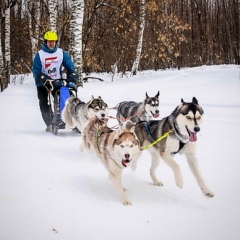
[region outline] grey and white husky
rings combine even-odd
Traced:
[[[122,175],[122,171],[127,167],[131,166],[132,162],[139,157],[140,153],[140,145],[135,133],[134,132],[134,128],[128,129],[124,126],[114,131],[107,127],[106,123],[100,119],[96,117],[89,119],[83,131],[82,136],[83,143],[80,147],[80,150],[83,151],[83,145],[87,151],[96,155],[101,161],[107,170],[109,174],[109,179],[113,184],[120,198],[121,202],[125,205],[131,205],[131,203],[128,199],[125,194],[125,190],[123,187],[121,179]]]
[[[200,125],[203,120],[204,112],[202,108],[198,103],[197,99],[193,96],[192,102],[186,102],[182,99],[180,104],[169,116],[162,119],[163,120],[150,121],[148,125],[148,131],[146,128],[146,123],[140,123],[136,125],[135,132],[140,142],[140,146],[144,147],[158,139],[166,133],[168,133],[166,138],[164,138],[151,147],[148,148],[152,158],[152,162],[150,170],[150,174],[153,182],[155,185],[162,186],[163,184],[157,179],[155,171],[158,166],[161,158],[166,164],[171,167],[174,173],[176,183],[179,188],[183,188],[183,178],[179,166],[175,161],[173,157],[175,153],[185,154],[190,168],[197,181],[199,186],[204,194],[210,197],[214,196],[213,192],[208,188],[200,172],[195,150],[197,141],[197,134],[200,130]],[[132,166],[134,170],[136,167],[136,160]],[[149,128],[151,133],[149,135]]]
[[[159,117],[159,90],[155,97],[149,97],[146,91],[146,97],[143,102],[125,101],[122,102],[116,105],[115,109],[116,108],[117,112],[116,116],[120,124],[121,123],[128,119],[129,119],[133,122],[136,123],[140,121],[148,121],[152,119],[152,118],[156,118]]]
[[[66,100],[64,110],[63,108],[62,115],[62,119],[65,123],[67,128],[71,128],[73,129],[77,127],[77,128],[81,133],[87,120],[95,116],[96,116],[101,119],[106,121],[108,120],[107,116],[108,116],[109,109],[107,103],[104,102],[100,96],[98,98],[94,98],[94,96],[86,103],[81,101],[78,97],[71,96],[71,97]]]

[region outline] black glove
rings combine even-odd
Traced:
[[[66,87],[76,89],[76,84],[72,82],[67,82],[67,83]]]
[[[37,77],[37,81],[43,85],[45,84],[46,80],[52,79],[49,77],[49,76],[43,73],[39,73],[39,75]]]
[[[67,79],[65,79],[69,82],[77,83],[79,78],[78,74],[77,74],[74,72],[71,73],[67,75]]]

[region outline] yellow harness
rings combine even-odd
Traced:
[[[148,145],[142,148],[141,149],[141,150],[145,150],[151,147],[163,139],[167,137],[169,137],[167,136],[175,130],[172,129],[170,130],[164,134],[164,135],[160,137],[155,141]]]

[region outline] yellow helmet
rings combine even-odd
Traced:
[[[58,41],[58,35],[53,31],[47,31],[44,35],[44,40],[51,41]]]

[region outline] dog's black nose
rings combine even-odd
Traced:
[[[125,159],[129,159],[130,155],[131,154],[125,154]]]
[[[156,110],[155,113],[158,114],[159,114],[159,110]]]
[[[102,115],[101,113],[101,117],[105,117],[105,116],[104,112]]]
[[[197,125],[195,128],[194,126],[194,131],[197,132],[201,131],[200,130],[200,129]]]

